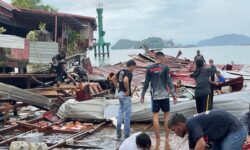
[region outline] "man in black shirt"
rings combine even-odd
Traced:
[[[199,150],[205,150],[206,144],[204,138],[209,142],[213,142],[213,150],[241,150],[247,136],[247,132],[246,129],[240,121],[235,117],[231,114],[225,111],[221,110],[212,110],[210,111],[204,112],[193,116],[187,119],[181,114],[175,113],[169,120],[168,125],[171,130],[174,131],[177,136],[184,137],[188,132],[189,147],[190,149]]]
[[[200,50],[197,50],[197,54],[194,58],[194,64],[196,64],[196,61],[199,59],[201,59],[205,65],[206,63],[206,62],[203,55],[200,53]]]
[[[196,67],[195,71],[189,76],[192,78],[196,81],[195,94],[196,105],[197,113],[200,113],[208,110],[212,108],[208,105],[212,105],[210,101],[211,96],[210,98],[211,91],[210,86],[210,82],[209,78],[217,71],[215,65],[214,67],[213,61],[210,61],[210,67],[208,68],[205,67],[204,64],[203,60],[199,59],[196,62]]]
[[[124,116],[124,137],[127,138],[130,136],[130,122],[132,110],[131,105],[131,95],[132,97],[131,88],[131,83],[133,75],[132,72],[133,72],[136,65],[135,61],[133,60],[129,60],[126,65],[127,65],[127,69],[123,69],[118,72],[112,79],[113,83],[114,83],[115,87],[119,89],[118,92],[119,92],[118,96],[120,104],[120,105],[117,118],[117,138],[120,139],[121,137],[121,127],[123,120],[123,114]]]
[[[165,146],[166,150],[170,150],[169,139],[169,130],[167,124],[169,116],[170,106],[169,94],[167,90],[168,88],[170,93],[171,93],[173,97],[174,103],[176,103],[176,95],[174,87],[172,80],[170,76],[170,68],[164,64],[163,65],[164,58],[164,54],[161,52],[157,52],[155,55],[155,64],[148,66],[146,73],[146,75],[143,90],[141,96],[141,101],[143,104],[145,94],[148,88],[150,82],[151,88],[152,109],[153,115],[153,124],[155,132],[156,140],[156,144],[155,149],[158,150],[160,145],[160,137],[159,118],[159,114],[160,108],[164,113],[164,126],[166,134],[165,135]]]
[[[66,53],[65,51],[61,51],[61,52],[53,57],[52,58],[52,63],[53,61],[52,67],[55,68],[57,76],[57,87],[59,87],[61,83],[64,79],[63,80],[64,76],[69,78],[74,84],[75,86],[76,84],[76,83],[74,79],[72,77],[66,70]],[[52,68],[51,70],[53,70]]]

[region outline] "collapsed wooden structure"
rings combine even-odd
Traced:
[[[110,94],[106,88],[107,80],[106,82],[106,77],[112,72],[116,73],[120,69],[125,67],[125,63],[119,63],[119,64],[100,67],[94,67],[88,66],[87,69],[92,71],[89,75],[91,82],[97,82],[104,88],[104,92],[92,94],[88,91],[89,86],[85,86],[85,88],[81,89],[69,84],[63,85],[59,88],[52,86],[56,76],[52,74],[4,74],[0,75],[0,82],[5,82],[0,84],[0,102],[10,102],[15,104],[13,105],[7,105],[0,107],[5,124],[8,124],[8,117],[13,114],[9,112],[20,110],[23,106],[32,105],[44,110],[51,112],[55,114],[61,105],[69,99],[87,100],[96,97],[96,101],[104,98],[109,99]],[[21,135],[36,131],[43,132],[46,136],[51,137],[51,133],[59,133],[66,137],[65,138],[54,143],[46,142],[50,149],[57,147],[84,147],[84,145],[75,145],[69,144],[69,141],[75,141],[92,133],[110,123],[110,122],[105,119],[89,120],[81,120],[84,122],[96,122],[92,128],[87,128],[83,130],[74,131],[62,130],[54,128],[52,126],[62,126],[68,123],[66,120],[53,120],[53,115],[45,116],[47,115],[39,115],[39,117],[28,121],[13,121],[11,126],[1,129],[0,134],[4,136],[0,138],[0,145],[7,146],[12,141]],[[176,57],[166,56],[166,63],[170,66],[173,71],[171,75],[174,81],[181,79],[186,87],[193,87],[193,80],[189,78],[189,74],[192,69],[192,61],[180,59]],[[137,66],[134,72],[133,89],[135,94],[140,95],[136,92],[140,89],[144,80],[146,67],[154,62],[154,58],[149,55],[140,54],[138,55],[130,55],[136,61]],[[233,75],[233,79],[223,85],[237,86],[236,87],[235,91],[239,91],[243,86],[244,78],[249,75],[247,73],[242,77],[236,78]],[[142,111],[133,118],[136,120],[144,121],[152,117],[150,116],[145,117],[145,112],[141,107]],[[184,102],[175,109],[179,111],[184,107],[193,106],[193,103]],[[232,69],[236,71],[243,67],[240,65],[234,65]],[[218,106],[225,102],[223,100],[223,95],[221,100],[218,96],[219,101]],[[15,86],[4,84],[5,83],[11,83],[15,85]],[[218,68],[223,68],[223,65],[217,65]],[[99,146],[92,146],[98,150]],[[18,132],[18,136],[12,132]],[[114,97],[111,97],[110,104]],[[80,120],[76,118],[71,117],[75,120]],[[230,108],[234,105],[230,104]],[[187,108],[185,111],[187,112],[189,108]],[[144,118],[140,117],[144,114]],[[89,146],[85,146],[85,148]]]

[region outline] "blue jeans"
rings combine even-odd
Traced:
[[[242,150],[242,147],[246,139],[247,135],[247,131],[245,127],[244,126],[241,130],[231,133],[228,134],[225,138],[220,141],[216,142],[213,147],[212,150]]]
[[[131,97],[129,96],[125,96],[125,93],[121,91],[120,91],[118,95],[119,100],[120,104],[120,105],[117,118],[117,138],[121,138],[121,128],[123,120],[124,117],[124,137],[126,138],[130,136],[130,122],[132,110],[131,105]]]

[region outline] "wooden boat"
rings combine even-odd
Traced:
[[[230,86],[232,88],[232,92],[239,91],[243,88],[244,84],[243,85],[244,81],[244,79],[241,75],[240,77],[233,79],[230,80],[215,86],[216,88],[220,88],[224,86]]]

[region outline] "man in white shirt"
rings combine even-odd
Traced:
[[[151,150],[151,140],[149,136],[146,133],[140,132],[136,133],[135,133],[125,140],[121,145],[119,149],[120,150]]]

